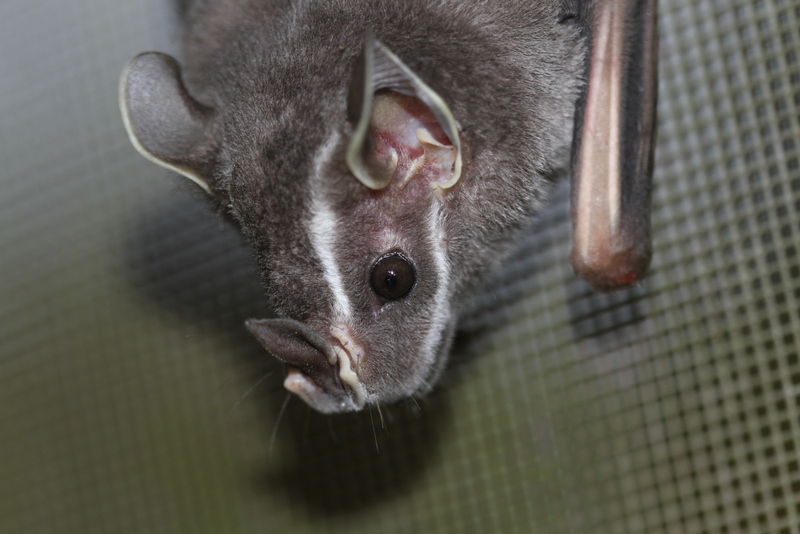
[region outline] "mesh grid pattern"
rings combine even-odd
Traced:
[[[654,262],[643,286],[611,295],[595,295],[569,270],[567,190],[563,186],[507,263],[476,297],[442,386],[429,397],[362,414],[323,417],[285,396],[278,367],[244,331],[243,320],[267,313],[251,256],[237,233],[210,213],[200,194],[132,151],[117,111],[116,83],[126,59],[148,48],[174,52],[172,16],[163,1],[6,0],[0,4],[0,44],[9,52],[0,56],[0,459],[0,533],[402,532],[800,534],[800,17],[798,0],[674,0],[661,2],[659,133],[653,205]]]

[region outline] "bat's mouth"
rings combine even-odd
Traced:
[[[357,411],[363,408],[363,403],[358,402],[352,389],[341,383],[341,388],[333,391],[320,385],[315,379],[293,366],[286,365],[287,375],[283,384],[288,391],[295,394],[310,406],[322,413],[334,413],[352,411]]]
[[[245,325],[275,357],[287,366],[287,375],[283,386],[289,391],[296,394],[312,407],[323,413],[331,413],[362,410],[366,401],[366,390],[357,373],[358,365],[364,353],[363,349],[350,336],[347,328],[335,326],[330,329],[332,340],[321,335],[304,323],[289,319],[272,319],[268,320],[250,320]]]
[[[335,363],[338,367],[338,375],[342,383],[351,389],[356,400],[362,408],[364,404],[366,393],[365,388],[359,377],[358,370],[364,355],[364,350],[354,339],[350,333],[348,328],[342,325],[333,325],[330,330],[331,335],[338,341],[338,345],[334,345],[334,353],[336,357]]]
[[[335,361],[329,361],[335,382],[334,387],[325,387],[311,376],[305,373],[300,369],[289,364],[286,365],[287,375],[284,381],[284,387],[289,391],[297,395],[309,405],[322,413],[332,413],[362,410],[365,403],[365,389],[356,372],[354,362],[358,361],[343,346],[335,346],[333,350]]]

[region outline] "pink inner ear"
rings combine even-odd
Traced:
[[[372,166],[384,176],[391,176],[391,184],[402,189],[412,180],[422,180],[432,185],[446,182],[451,178],[458,152],[443,130],[435,116],[425,104],[416,98],[389,91],[384,91],[376,94],[374,98],[369,130]]]

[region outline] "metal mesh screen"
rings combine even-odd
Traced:
[[[514,255],[475,299],[442,386],[426,399],[363,414],[327,417],[312,412],[282,391],[280,369],[244,330],[243,319],[267,313],[252,259],[237,232],[212,215],[200,193],[137,155],[126,138],[117,109],[116,84],[124,63],[141,50],[173,51],[170,13],[160,0],[42,0],[0,2],[0,308],[0,533],[277,532],[800,533],[800,15],[798,0],[674,0],[661,2],[659,133],[653,208],[654,262],[643,286],[613,295],[595,295],[569,270],[566,190],[563,186]]]

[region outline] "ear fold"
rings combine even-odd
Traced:
[[[402,183],[415,177],[423,163],[433,163],[434,172],[425,176],[434,186],[446,190],[458,182],[461,172],[461,147],[455,119],[443,99],[425,83],[393,53],[369,33],[366,37],[363,52],[354,69],[348,97],[348,117],[354,125],[354,133],[347,152],[347,164],[354,176],[364,185],[375,190],[382,189],[394,180]]]
[[[591,5],[588,21],[590,49],[588,67],[588,84],[582,104],[578,107],[573,157],[572,206],[573,236],[572,265],[576,272],[598,290],[610,291],[632,285],[642,277],[649,264],[651,253],[649,229],[651,179],[656,120],[657,78],[657,15],[656,0],[595,0]]]
[[[126,129],[134,146],[146,158],[164,167],[186,176],[210,193],[210,188],[206,177],[208,164],[200,154],[206,138],[206,128],[212,111],[195,101],[187,92],[181,80],[179,63],[173,58],[163,53],[150,52],[139,55],[130,61],[123,72],[120,82],[120,105]]]

